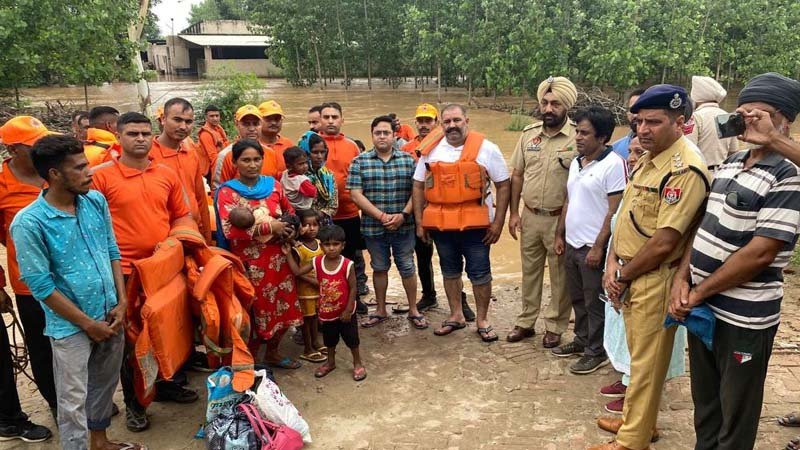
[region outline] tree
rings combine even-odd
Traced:
[[[203,0],[200,4],[191,5],[190,10],[189,23],[194,24],[202,21],[217,20],[244,20],[249,17],[239,1],[233,0]]]

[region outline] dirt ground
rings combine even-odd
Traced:
[[[433,336],[432,330],[416,331],[401,314],[373,329],[362,331],[362,352],[369,375],[362,383],[352,382],[350,353],[341,347],[338,369],[322,380],[313,378],[314,364],[306,363],[297,371],[275,370],[278,384],[308,420],[314,441],[308,449],[543,449],[580,449],[612,438],[595,426],[595,418],[602,416],[605,399],[598,394],[598,388],[619,378],[610,366],[588,376],[574,376],[566,369],[572,361],[554,357],[542,348],[540,337],[514,344],[502,340],[491,344],[481,343],[473,325],[445,337]],[[800,275],[789,275],[782,322],[776,341],[768,378],[757,449],[782,449],[788,439],[800,434],[800,430],[777,427],[774,417],[800,408],[800,326],[797,299],[800,293]],[[114,419],[109,433],[114,438],[144,442],[152,449],[202,449],[203,442],[192,438],[204,417],[204,400],[190,406],[156,403],[150,408],[152,429],[140,434],[129,433],[124,426],[123,415]],[[693,448],[692,407],[688,375],[668,382],[659,419],[662,438],[653,448],[660,450]],[[493,324],[503,338],[519,308],[519,289],[507,281],[495,288],[498,300],[492,304]],[[56,429],[46,406],[30,381],[19,379],[24,410],[37,422]],[[0,443],[2,449],[57,449],[57,439],[44,444]],[[191,385],[205,396],[204,373],[190,373]],[[436,325],[447,316],[442,307],[427,314],[430,321]],[[287,339],[284,346],[287,353],[298,356],[300,348]],[[115,400],[122,406],[120,391]]]

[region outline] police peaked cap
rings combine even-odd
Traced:
[[[684,111],[688,99],[688,95],[685,89],[681,87],[667,84],[661,84],[652,86],[646,90],[630,108],[631,113],[637,113],[642,109],[661,109],[679,111]]]

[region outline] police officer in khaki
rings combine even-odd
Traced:
[[[683,253],[702,214],[709,189],[709,174],[701,157],[683,136],[684,112],[688,96],[683,88],[670,85],[655,85],[646,90],[631,108],[631,112],[639,116],[638,138],[647,152],[639,161],[624,192],[608,257],[603,283],[609,297],[624,315],[627,340],[631,357],[631,378],[626,393],[622,419],[598,418],[598,427],[617,434],[616,441],[594,447],[589,450],[640,450],[648,448],[654,433],[661,396],[673,346],[675,327],[666,329],[663,325],[669,307],[671,283]]]
[[[517,240],[517,232],[521,233],[522,286],[522,311],[517,318],[514,328],[506,337],[510,343],[534,336],[534,325],[540,311],[545,260],[549,267],[551,298],[544,314],[546,332],[543,338],[543,347],[550,348],[559,345],[561,335],[567,328],[571,311],[571,303],[567,294],[563,258],[554,252],[554,241],[556,229],[565,199],[570,162],[577,154],[575,148],[575,125],[566,114],[577,101],[577,90],[571,81],[563,77],[551,77],[539,84],[537,95],[543,120],[526,127],[516,146],[511,159],[512,173],[511,213],[508,232]],[[520,217],[520,197],[525,203]]]

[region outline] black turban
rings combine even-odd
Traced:
[[[762,102],[770,105],[774,107],[779,111],[792,123],[800,110],[800,82],[776,73],[770,72],[753,77],[745,86],[739,94],[738,101],[739,106],[745,103],[758,102]]]

